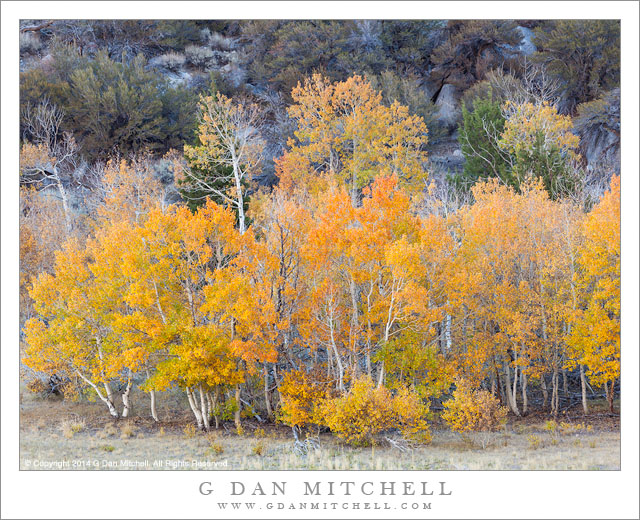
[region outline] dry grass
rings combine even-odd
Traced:
[[[170,52],[156,57],[151,60],[153,64],[158,66],[163,67],[171,71],[176,71],[184,65],[186,61],[186,57],[179,53],[174,52]]]
[[[134,436],[136,432],[136,428],[135,427],[130,421],[125,421],[127,422],[123,422],[120,426],[121,437],[122,439],[126,439],[130,438]]]
[[[63,436],[67,439],[71,439],[74,435],[83,431],[86,426],[84,420],[80,418],[76,419],[65,419],[60,423],[59,428]]]
[[[21,409],[21,469],[33,469],[35,462],[49,464],[49,469],[133,469],[121,464],[121,460],[150,461],[139,469],[190,469],[194,469],[275,470],[303,469],[370,470],[590,470],[599,469],[614,470],[620,468],[620,436],[616,421],[612,419],[598,421],[596,416],[571,420],[567,418],[558,421],[555,426],[548,424],[548,417],[531,417],[508,424],[504,431],[490,434],[471,434],[464,437],[436,425],[432,429],[433,439],[431,444],[401,451],[385,443],[372,448],[352,448],[345,446],[330,434],[320,435],[318,448],[305,455],[296,454],[290,428],[259,425],[246,421],[240,436],[231,423],[206,435],[193,427],[186,403],[172,401],[173,395],[165,397],[165,408],[160,408],[161,424],[154,423],[150,418],[138,417],[117,421],[109,419],[100,403],[70,403],[58,400],[43,401],[27,397]],[[89,468],[72,467],[72,461],[91,460],[97,465]],[[135,410],[142,414],[145,396],[138,396]],[[178,408],[175,404],[183,404],[184,413],[169,412]]]

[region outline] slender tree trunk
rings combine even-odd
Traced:
[[[512,390],[512,399],[515,405],[516,403],[517,405],[517,393],[518,373],[518,366],[517,364],[514,368],[514,376]]]
[[[115,417],[119,417],[115,407],[114,400],[113,392],[109,383],[105,382],[103,385],[105,390],[106,396],[107,401],[106,402],[111,414]],[[115,410],[115,415],[114,413]]]
[[[338,369],[339,377],[338,387],[341,392],[344,391],[344,382],[343,384],[344,376],[344,367],[339,353],[337,347],[335,340],[333,325],[333,319],[331,319],[330,328],[330,332],[331,344],[333,348],[334,354],[337,364]]]
[[[207,408],[208,416],[210,420],[213,418],[213,409],[214,411],[213,400],[211,394],[211,392],[206,392]]]
[[[528,381],[526,373],[523,371],[521,374],[521,384],[523,408],[523,415],[526,415],[528,410],[528,400],[527,387]]]
[[[563,391],[565,399],[569,400],[568,382],[567,377],[566,369],[562,368],[563,386]]]
[[[541,379],[541,384],[543,395],[542,407],[543,409],[547,407],[547,402],[549,398],[549,394],[545,378],[545,374],[542,374]]]
[[[607,399],[609,407],[609,411],[614,414],[614,392],[615,380],[613,380],[608,383],[610,384],[605,383],[605,390],[607,395]]]
[[[371,338],[373,338],[373,333],[372,326],[370,318],[367,318],[367,323],[366,356],[365,359],[368,377],[373,381],[373,373],[371,359]],[[367,294],[367,316],[371,316],[371,298],[373,291],[373,284],[370,284],[369,290]]]
[[[203,389],[202,384],[199,385],[200,404],[200,408],[204,429],[205,431],[209,431],[210,427],[209,420],[209,416],[206,403],[205,393]]]
[[[213,414],[215,422],[215,428],[218,429],[219,427],[219,419],[218,406],[220,395],[220,389],[217,385],[214,394],[212,406]]]
[[[103,385],[105,392],[107,398],[103,397],[97,386],[77,370],[78,375],[86,382],[92,386],[99,396],[107,406],[111,415],[116,418],[119,418],[119,415],[116,408],[115,409],[113,394],[112,390],[108,382],[103,368],[101,368],[101,375],[103,379]],[[104,363],[100,337],[96,335],[96,346],[101,365]]]
[[[120,417],[118,412],[113,403],[113,396],[110,388],[108,383],[104,383],[104,388],[107,393],[105,397],[102,393],[96,384],[83,375],[79,370],[75,370],[79,377],[93,388],[100,399],[107,405],[110,415],[117,419]]]
[[[159,422],[159,421],[156,408],[156,398],[155,389],[154,391],[153,389],[149,391],[150,401],[150,407],[151,415],[155,422]],[[147,382],[150,378],[150,374],[148,369],[145,370],[146,374]]]
[[[452,344],[451,327],[452,323],[452,318],[450,314],[446,314],[445,321],[445,339],[446,351],[447,355],[451,350]]]
[[[381,388],[384,382],[385,371],[384,360],[380,362],[379,370],[377,386]]]
[[[240,385],[236,383],[235,388],[235,400],[237,408],[236,409],[234,419],[235,425],[237,429],[241,429],[241,394]]]
[[[235,154],[232,150],[233,158],[233,169],[235,181],[236,195],[237,204],[238,212],[238,226],[240,234],[244,234],[246,229],[245,224],[244,201],[242,185],[242,181],[240,168],[241,167],[237,164],[238,160],[235,156]]]
[[[351,186],[351,199],[352,205],[355,209],[358,205],[358,199],[357,182],[357,178],[355,168],[354,168],[352,173]],[[355,143],[354,146],[355,148]]]
[[[112,399],[108,397],[106,399],[102,398],[103,401],[107,406],[111,415],[115,418],[117,419],[120,417],[118,412],[113,403]]]
[[[584,365],[580,364],[580,373],[581,385],[582,401],[583,411],[585,415],[588,414],[587,394],[586,381],[586,377],[584,367]]]
[[[495,376],[494,380],[497,386],[498,395],[502,404],[506,404],[508,405],[506,396],[503,387],[498,368],[494,357],[494,366]]]
[[[156,395],[155,390],[151,390],[149,391],[150,401],[150,407],[151,415],[153,419],[155,422],[159,422],[156,405]]]
[[[68,201],[68,196],[65,188],[59,175],[58,170],[56,166],[53,167],[55,180],[61,199],[65,216],[65,222],[67,233],[71,232],[72,227],[71,214]]]
[[[187,387],[186,390],[187,395],[190,406],[195,417],[198,429],[203,430],[203,419],[202,414],[196,402],[193,391],[190,387]]]
[[[264,363],[264,393],[266,408],[267,417],[271,419],[272,413],[272,409],[270,397],[269,392],[269,375],[267,363]]]
[[[557,367],[554,368],[552,379],[552,388],[551,407],[551,411],[554,417],[556,417],[558,413],[558,374]]]
[[[351,311],[350,343],[349,356],[349,361],[351,364],[352,375],[354,379],[356,379],[359,371],[359,365],[357,353],[357,349],[359,328],[358,293],[355,281],[352,277],[350,281]]]
[[[395,301],[395,288],[392,281],[392,295],[387,316],[387,321],[385,327],[383,340],[385,345],[387,345],[389,340],[391,327],[393,322],[392,317],[392,312]],[[378,377],[378,382],[377,384],[378,388],[382,387],[384,381],[385,373],[385,369],[384,360],[380,362],[380,367]]]
[[[130,396],[132,385],[132,381],[130,376],[127,381],[127,385],[125,390],[122,395],[123,407],[122,417],[125,418],[129,416],[131,411]]]
[[[521,415],[519,411],[516,403],[514,397],[515,397],[511,390],[511,380],[509,367],[508,362],[504,362],[504,377],[505,379],[504,384],[505,388],[504,388],[507,400],[507,403],[512,412],[519,417]]]

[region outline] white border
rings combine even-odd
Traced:
[[[447,481],[453,490],[453,497],[434,497],[432,509],[414,517],[459,518],[638,518],[638,241],[638,110],[638,2],[580,2],[8,2],[2,2],[2,110],[1,131],[2,240],[1,307],[2,312],[1,351],[2,395],[2,485],[1,518],[213,518],[223,514],[212,506],[215,498],[198,496],[196,487],[204,480],[212,481],[217,488],[232,480],[256,481],[349,480]],[[18,19],[23,18],[152,18],[225,19],[402,18],[413,19],[460,18],[538,19],[543,18],[622,18],[622,182],[623,226],[622,357],[623,361],[622,472],[299,472],[99,472],[87,474],[83,472],[18,472],[18,461],[18,229],[17,225],[18,131]],[[261,518],[298,517],[301,513],[310,518],[389,518],[384,511],[291,512],[262,510],[252,515]],[[237,517],[246,517],[247,511],[237,513]]]

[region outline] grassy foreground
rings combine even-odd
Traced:
[[[433,425],[431,445],[400,449],[385,441],[373,448],[354,448],[346,446],[330,434],[320,434],[318,446],[306,455],[295,451],[291,430],[281,425],[264,427],[254,420],[244,422],[244,434],[239,436],[231,424],[206,434],[195,431],[189,414],[177,415],[161,409],[159,425],[142,416],[113,422],[99,403],[67,402],[52,398],[46,400],[38,399],[27,393],[22,399],[20,433],[20,469],[67,469],[172,470],[176,469],[237,470],[371,470],[620,470],[620,442],[619,417],[612,417],[595,406],[592,414],[584,418],[577,410],[558,418],[557,422],[565,425],[554,429],[543,416],[510,420],[502,432],[463,437],[440,425]],[[140,400],[134,412],[144,413],[144,399]],[[178,395],[168,399],[181,399]]]

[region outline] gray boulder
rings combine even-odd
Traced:
[[[461,112],[459,101],[460,95],[456,87],[450,84],[445,84],[441,89],[435,103],[438,108],[438,113],[437,120],[443,125],[449,127],[455,126],[459,120]]]
[[[531,55],[536,52],[537,48],[533,43],[533,38],[534,34],[532,30],[526,27],[520,26],[517,27],[522,37],[521,41],[517,49],[523,54],[527,56]]]

